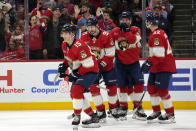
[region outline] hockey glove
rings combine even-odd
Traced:
[[[99,65],[99,73],[102,73],[103,70],[106,65],[105,62],[101,61]]]
[[[120,26],[119,26],[121,31],[124,32],[129,32],[130,30],[129,26],[125,23],[121,23]]]
[[[81,76],[78,72],[77,70],[73,70],[75,71],[71,71],[73,72],[69,74],[68,77],[69,82],[74,82]]]
[[[150,61],[146,60],[142,65],[141,70],[142,73],[147,73],[150,69],[152,67],[152,63]]]
[[[58,77],[63,78],[67,76],[65,73],[65,71],[66,71],[68,67],[63,63],[60,63],[58,67],[58,73],[61,75]]]

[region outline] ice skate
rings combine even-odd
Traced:
[[[173,114],[165,113],[165,114],[158,117],[159,123],[163,124],[167,124],[176,123],[175,119],[175,115]]]
[[[118,110],[119,119],[122,121],[127,120],[127,115],[128,107],[120,107],[119,112]]]
[[[112,115],[110,116],[116,120],[118,120],[119,116],[118,113],[118,109],[116,108],[109,108],[109,113]]]
[[[98,110],[97,112],[97,116],[99,119],[99,123],[106,123],[106,111],[104,110],[100,112]]]
[[[72,122],[73,130],[78,130],[78,127],[80,123],[81,116],[79,115],[75,115]]]
[[[138,107],[140,108],[136,109],[136,111],[134,111],[132,118],[135,119],[139,120],[146,121],[147,116],[144,111],[142,107]]]
[[[154,123],[158,122],[158,118],[161,114],[161,112],[154,112],[148,116],[147,119],[147,123]]]
[[[101,127],[99,123],[99,119],[96,113],[94,113],[90,115],[90,119],[89,119],[82,121],[82,127],[85,128],[97,128]]]

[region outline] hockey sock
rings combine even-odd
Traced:
[[[158,89],[154,87],[156,86],[152,85],[148,85],[147,88],[148,92],[150,95],[150,99],[153,111],[156,112],[160,112],[161,111],[160,104],[160,97],[158,95]]]
[[[173,114],[174,112],[174,107],[173,107],[170,94],[168,93],[168,89],[158,89],[158,93],[161,98],[164,109],[165,109],[166,113]]]
[[[123,86],[121,87],[120,88],[120,92],[119,97],[120,107],[126,107],[124,106],[128,107],[128,101],[127,103],[128,93],[127,95],[128,86]]]
[[[84,97],[83,93],[84,91],[84,87],[83,87],[80,85],[73,85],[71,95],[73,99],[73,103],[74,113],[76,115],[80,115],[82,110]]]
[[[92,101],[93,99],[94,105],[95,105],[97,110],[101,112],[101,111],[105,110],[105,105],[103,103],[103,99],[100,92],[100,88],[96,87],[97,86],[99,85],[94,85],[90,87],[90,91],[92,96]]]
[[[133,90],[134,92],[133,97],[133,101],[134,107],[136,107],[141,106],[142,108],[142,103],[140,103],[140,101],[142,97],[144,89],[144,84],[136,84],[138,85],[134,85],[134,89]]]
[[[84,97],[83,107],[83,111],[88,115],[92,114],[93,112],[93,111],[90,104],[88,100]]]
[[[106,88],[109,89],[108,94],[108,99],[109,107],[112,108],[116,108],[117,104],[117,98],[118,100],[117,95],[117,89],[116,85],[112,85],[110,86],[106,85]]]

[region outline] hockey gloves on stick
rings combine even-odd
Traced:
[[[152,67],[152,63],[150,61],[146,60],[142,65],[141,70],[142,73],[147,73],[150,69]]]
[[[120,26],[119,26],[121,31],[124,32],[129,32],[130,30],[129,26],[125,23],[121,23]]]
[[[78,72],[77,70],[73,70],[75,71],[71,71],[73,72],[69,74],[68,77],[69,82],[74,82],[81,76]]]
[[[63,63],[60,63],[58,67],[58,73],[61,75],[58,77],[63,78],[67,76],[67,74],[65,74],[65,70],[66,71],[68,67]]]

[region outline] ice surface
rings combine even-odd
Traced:
[[[57,110],[51,111],[47,111],[41,110],[43,111],[1,111],[0,114],[0,131],[72,131],[71,120],[66,119],[67,115],[71,114],[72,112],[73,111]],[[178,123],[172,124],[162,124],[156,123],[152,124],[148,124],[144,121],[140,121],[132,119],[130,114],[128,117],[128,121],[115,121],[115,120],[111,118],[107,118],[107,123],[102,125],[100,128],[85,128],[79,127],[78,131],[196,131],[196,110],[176,110],[176,122]],[[82,119],[88,118],[88,116],[84,114],[82,114]],[[146,111],[148,115],[152,113],[151,109]]]

